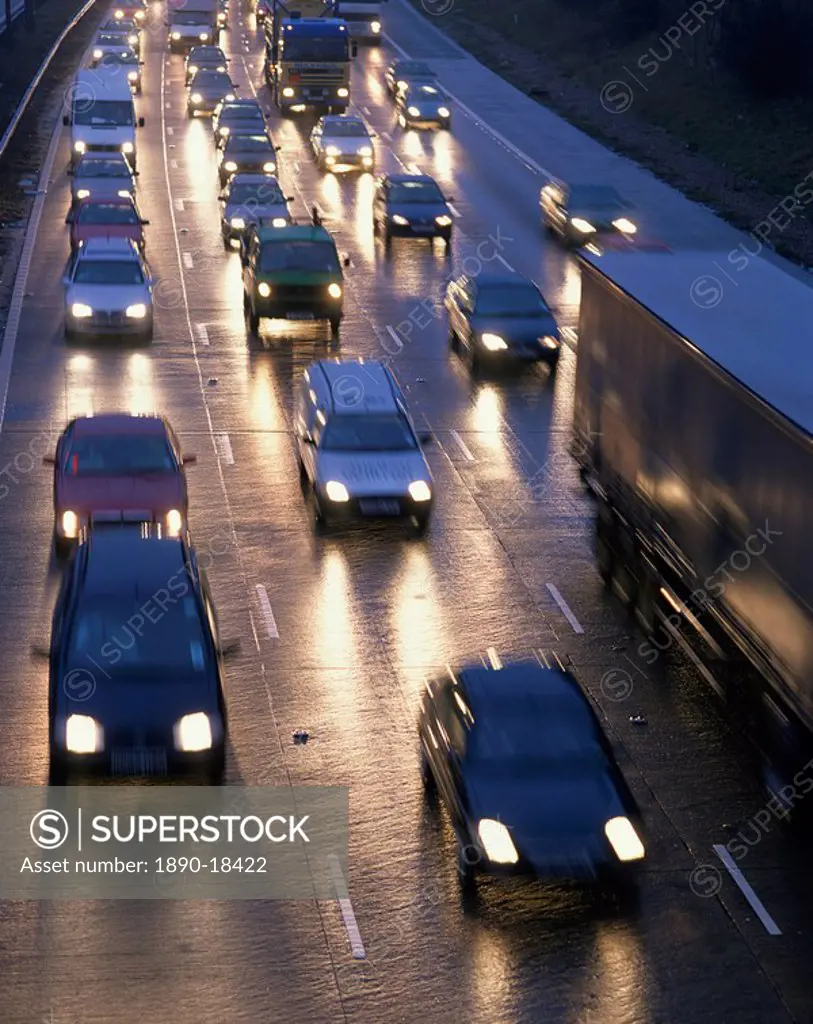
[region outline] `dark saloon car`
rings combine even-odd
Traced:
[[[392,174],[382,176],[377,181],[373,201],[373,228],[389,243],[393,236],[443,238],[448,244],[451,240],[453,219],[448,203],[435,180],[428,175],[416,174]]]
[[[249,134],[235,131],[228,136],[217,154],[219,176],[221,188],[228,182],[232,175],[240,172],[259,174],[275,174],[277,168],[276,161],[276,148],[267,133],[255,133]]]
[[[601,236],[616,234],[632,236],[638,232],[637,224],[630,218],[634,216],[634,207],[613,188],[605,185],[587,184],[567,184],[561,181],[552,179],[540,192],[540,211],[543,228],[556,234],[566,247],[578,247]]]
[[[446,294],[450,346],[457,350],[462,345],[467,350],[472,368],[479,369],[485,362],[496,366],[507,359],[546,362],[552,370],[557,366],[560,349],[560,335],[556,321],[542,294],[533,282],[518,274],[482,274],[475,276],[464,275],[449,283]]]
[[[216,111],[221,102],[225,101],[229,102],[235,99],[236,87],[227,72],[221,72],[216,70],[202,69],[196,73],[190,84],[187,105],[188,116],[192,118],[199,114],[211,115]]]
[[[226,137],[233,131],[243,131],[258,134],[266,133],[266,124],[264,115],[259,103],[255,100],[243,99],[223,100],[216,110],[213,117],[213,129],[216,145],[221,146]]]
[[[384,75],[386,89],[392,96],[396,96],[399,91],[406,89],[411,81],[434,81],[437,75],[425,62],[408,59],[396,59],[389,64]]]
[[[187,491],[184,467],[195,462],[195,455],[183,456],[176,435],[167,421],[160,416],[142,416],[124,412],[74,418],[68,425],[58,441],[55,456],[44,458],[45,464],[54,466],[54,533],[57,550],[64,551],[75,544],[83,529],[102,519],[154,521],[170,536],[177,536],[185,529],[187,517]]]
[[[222,781],[227,733],[226,709],[221,680],[221,658],[227,652],[219,645],[216,616],[207,581],[185,537],[167,537],[157,524],[98,526],[84,534],[63,579],[52,622],[49,697],[50,783],[56,785],[87,776],[139,777],[190,776],[213,785]]]
[[[427,683],[419,719],[420,754],[426,790],[439,796],[448,811],[456,837],[458,869],[463,890],[471,890],[477,873],[528,874],[546,878],[566,877],[591,882],[615,882],[624,890],[645,857],[638,810],[597,716],[573,676],[556,657],[540,662],[506,664],[495,671],[478,664]]]
[[[251,226],[263,224],[281,229],[292,222],[287,203],[293,200],[293,196],[284,196],[276,176],[269,174],[237,174],[233,175],[219,197],[221,212],[221,230],[225,245],[229,247],[232,241],[242,239]]]

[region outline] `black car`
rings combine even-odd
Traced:
[[[226,709],[221,680],[221,657],[228,652],[219,645],[216,616],[206,577],[185,537],[170,537],[160,524],[97,522],[82,536],[65,574],[53,616],[50,652],[49,714],[50,784],[64,784],[71,776],[191,776],[215,785],[223,777],[227,732]]]
[[[220,104],[214,114],[213,121],[213,130],[217,145],[222,145],[226,137],[233,131],[249,131],[261,134],[266,131],[265,118],[262,109],[256,100],[242,99],[234,99]]]
[[[458,869],[463,890],[471,890],[478,872],[573,878],[590,882],[617,881],[623,890],[645,857],[638,809],[595,712],[569,670],[555,657],[538,662],[508,664],[496,670],[476,665],[427,683],[419,719],[420,753],[424,782],[430,794],[439,795],[449,813],[456,837]]]
[[[221,102],[235,100],[235,91],[239,88],[234,85],[228,73],[209,69],[202,69],[196,73],[190,84],[187,105],[188,116],[192,118],[199,114],[213,114]]]
[[[250,173],[275,174],[277,169],[276,158],[277,147],[266,133],[245,134],[242,130],[231,132],[222,147],[217,148],[218,170],[221,188],[227,183],[233,174],[241,172]]]
[[[382,235],[388,244],[393,236],[429,237],[441,237],[449,244],[451,240],[453,219],[449,204],[434,179],[427,175],[415,174],[393,174],[383,176],[377,180],[373,201],[373,230]]]
[[[510,358],[528,361],[545,361],[553,371],[557,366],[560,350],[560,333],[555,319],[539,289],[532,281],[518,274],[482,274],[475,276],[463,275],[449,283],[445,303],[448,314],[449,342],[452,349],[466,348],[473,369],[478,369],[487,361],[496,365]]]
[[[390,95],[395,96],[399,90],[406,88],[410,81],[434,81],[437,75],[425,62],[408,59],[397,59],[390,63],[385,72],[385,85]]]
[[[198,71],[206,69],[225,73],[228,69],[228,58],[220,47],[212,45],[200,45],[192,48],[185,60],[185,85],[189,86],[194,78]]]
[[[396,96],[396,103],[399,113],[399,124],[405,128],[423,128],[434,127],[444,129],[450,129],[453,100],[436,82],[414,82],[410,81],[407,86],[399,90]]]
[[[545,229],[557,235],[567,247],[578,247],[604,235],[620,235],[629,239],[637,233],[638,227],[634,220],[634,207],[611,186],[591,184],[568,184],[552,178],[541,190],[539,202],[542,225]]]

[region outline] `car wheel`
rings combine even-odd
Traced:
[[[469,365],[472,375],[477,376],[482,372],[482,359],[481,355],[477,349],[476,343],[472,342],[469,347]]]
[[[460,340],[451,323],[449,323],[448,330],[448,344],[450,349],[455,352],[459,352],[460,346]]]
[[[331,337],[332,341],[338,343],[340,336],[340,319],[332,319],[330,321]]]
[[[321,510],[317,496],[313,487],[311,487],[308,498],[308,507],[314,533],[317,535],[321,535],[325,533],[327,529],[327,522]]]
[[[60,536],[54,529],[53,539],[55,555],[59,561],[63,561],[67,559],[71,551],[71,542]]]
[[[552,376],[556,374],[558,368],[559,358],[560,353],[558,351],[549,357],[547,361],[550,375]]]
[[[248,314],[248,324],[250,332],[255,335],[259,332],[260,317],[253,308],[249,305]]]
[[[224,248],[227,250],[231,250],[231,237],[227,232],[222,232],[223,242]]]
[[[476,848],[463,842],[462,838],[456,831],[456,864],[459,882],[462,891],[467,895],[472,894],[476,887],[476,879],[475,868],[478,858]]]
[[[152,343],[154,335],[154,328],[152,324],[143,332],[141,338],[142,342],[146,344]]]
[[[76,336],[75,331],[66,325],[64,328],[64,336],[66,340],[70,342],[75,340]]]
[[[204,776],[204,785],[218,786],[223,784],[225,773],[225,751],[221,750],[216,756],[212,763],[205,769]]]
[[[388,224],[384,229],[384,237],[385,245],[388,249],[391,246],[393,237],[392,232]]]
[[[300,456],[298,459],[298,466],[300,487],[302,488],[303,492],[306,492],[310,486],[310,482],[304,462]]]
[[[424,789],[428,796],[433,796],[437,791],[437,784],[422,743],[420,745],[420,765],[421,777]]]
[[[52,752],[49,759],[48,782],[48,786],[63,786],[67,785],[70,777],[70,773],[67,765],[59,756]]]
[[[424,538],[428,532],[430,520],[430,514],[421,514],[410,517],[408,528],[411,536],[417,539]]]

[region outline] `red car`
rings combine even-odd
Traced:
[[[188,505],[184,467],[195,462],[196,456],[182,456],[178,440],[168,422],[162,417],[114,413],[73,419],[58,441],[55,456],[45,458],[43,463],[54,466],[54,534],[57,551],[64,554],[76,540],[81,530],[99,521],[148,521],[162,523],[170,536],[178,536],[186,529]]]
[[[142,26],[147,16],[147,5],[146,0],[124,0],[124,2],[115,5],[112,15],[116,20],[131,19],[135,21]]]
[[[145,243],[143,227],[150,223],[141,217],[133,199],[129,197],[100,199],[87,198],[80,201],[75,209],[71,225],[70,239],[72,252],[81,244],[91,238],[128,238],[138,244],[143,253],[145,249]]]

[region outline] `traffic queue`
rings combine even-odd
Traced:
[[[220,637],[212,594],[190,539],[185,468],[195,462],[164,417],[116,413],[72,419],[48,462],[54,472],[54,540],[56,553],[69,561],[54,616],[51,648],[50,759],[52,784],[94,774],[146,778],[183,774],[214,784],[224,777],[228,734],[222,660],[237,648]],[[596,713],[566,664],[555,658],[525,664],[466,667],[428,685],[419,716],[421,764],[428,795],[442,798],[454,825],[461,882],[469,889],[476,871],[523,872],[626,881],[645,858],[639,814]],[[214,28],[189,14],[172,20],[167,45],[183,61],[188,119],[211,118],[223,246],[240,258],[246,335],[258,336],[264,319],[290,320],[293,337],[298,321],[326,321],[330,346],[339,347],[349,262],[317,215],[298,221],[280,178],[286,174],[260,102],[239,94],[218,35],[228,24],[228,3],[219,3]],[[152,85],[143,79],[139,47],[145,0],[127,0],[98,31],[88,67],[78,73],[65,123],[70,129],[69,259],[64,272],[66,338],[152,341],[156,322],[155,279],[148,264],[149,222],[140,214],[137,130],[145,125],[132,100]],[[415,539],[426,536],[435,504],[435,485],[424,450],[433,438],[418,432],[394,372],[382,362],[331,357],[313,361],[301,377],[295,404],[295,447],[302,489],[315,532],[351,522],[398,520]],[[510,360],[557,367],[562,340],[557,320],[537,284],[516,272],[457,276],[445,291],[449,345],[477,376]],[[455,203],[427,173],[378,174],[372,193],[372,230],[383,247],[427,241],[452,246]],[[566,246],[584,245],[609,232],[631,238],[637,229],[630,206],[610,188],[550,181],[540,192],[540,223]],[[424,62],[397,59],[388,64],[382,82],[401,128],[450,131],[454,100]],[[309,135],[314,162],[324,174],[376,174],[376,134],[357,110],[339,114],[328,111],[319,116]],[[103,660],[107,668],[91,698],[78,710],[64,682]],[[557,792],[567,787],[573,814],[561,821]],[[364,387],[348,401],[347,379],[364,379]],[[144,687],[161,687],[162,701],[143,700]],[[502,783],[482,791],[483,773]],[[510,783],[522,777],[526,800]],[[540,722],[547,742],[540,756]]]

